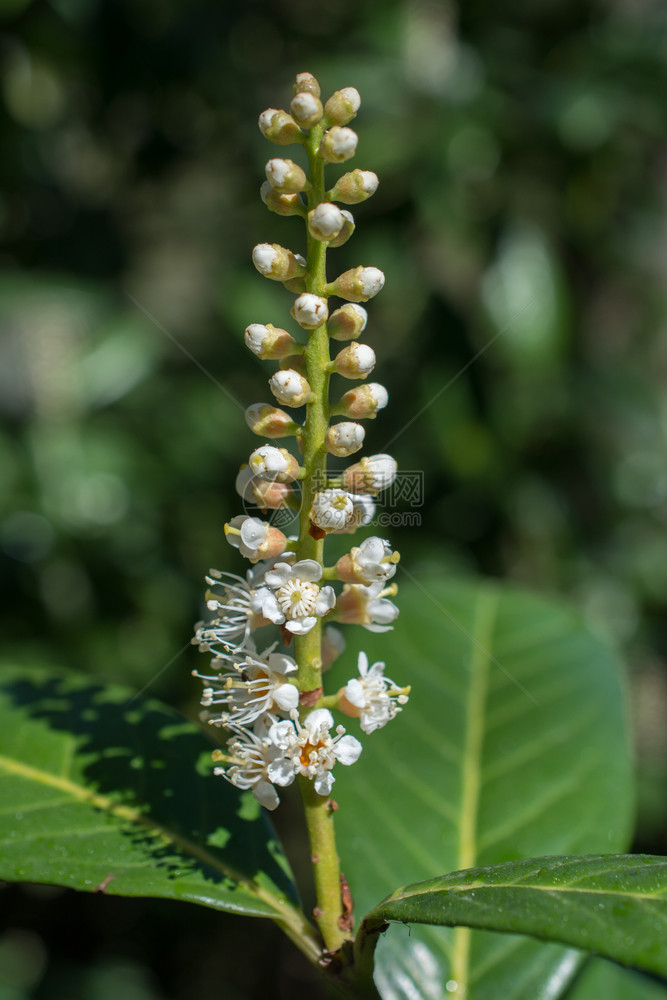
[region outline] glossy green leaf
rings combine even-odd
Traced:
[[[85,891],[100,891],[112,895],[159,897],[189,901],[218,909],[277,920],[305,949],[312,934],[297,906],[293,880],[272,830],[250,793],[243,794],[211,775],[210,742],[198,728],[159,702],[135,699],[130,691],[72,675],[18,668],[3,670],[0,679],[0,879],[58,884]]]
[[[362,915],[396,887],[444,872],[550,854],[616,853],[627,848],[632,812],[631,774],[621,673],[617,658],[585,628],[570,608],[521,592],[473,582],[444,583],[434,576],[408,582],[404,573],[397,601],[402,609],[393,634],[365,637],[363,647],[372,659],[386,660],[388,674],[396,683],[413,685],[409,705],[388,727],[363,738],[364,750],[359,763],[336,782],[340,858],[355,897],[357,915]],[[478,930],[392,926],[378,946],[376,979],[386,1000],[436,1000],[465,991],[467,1000],[547,1000],[562,994],[581,961],[582,953],[558,945]],[[351,668],[343,662],[338,674],[342,683]]]
[[[572,988],[567,994],[567,1000],[631,1000],[664,1000],[667,995],[667,987],[659,981],[648,976],[622,967],[604,959],[593,959],[586,963]]]
[[[599,856],[538,858],[453,873],[400,888],[376,907],[366,918],[371,922],[394,921],[455,926],[461,924],[482,929],[519,933],[581,947],[624,964],[667,976],[667,858],[643,855],[603,855]]]

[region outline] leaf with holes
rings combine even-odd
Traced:
[[[627,847],[632,811],[631,773],[621,673],[617,658],[583,626],[572,609],[527,594],[476,582],[444,583],[436,578],[420,578],[400,587],[401,615],[391,636],[367,636],[362,645],[372,659],[387,661],[387,672],[397,683],[413,685],[408,706],[389,726],[365,738],[361,761],[337,780],[339,848],[342,866],[355,894],[356,914],[364,914],[398,885],[431,878],[432,874],[544,855],[619,852]],[[465,988],[467,1000],[545,1000],[559,996],[577,970],[583,954],[563,946],[479,930],[392,926],[378,947],[376,978],[385,1000],[440,1000]],[[335,668],[341,684],[350,670],[344,662]]]
[[[0,688],[0,879],[59,884],[85,891],[102,891],[111,895],[161,897],[188,901],[232,912],[275,919],[312,959],[319,953],[313,932],[296,904],[296,889],[272,830],[250,793],[241,794],[226,782],[211,779],[210,743],[199,729],[159,702],[134,699],[130,691],[70,675],[19,668],[4,668]]]
[[[667,977],[667,858],[643,855],[604,855],[576,857],[544,857],[461,871],[402,887],[375,907],[365,919],[366,928],[380,928],[386,921],[472,927],[490,930],[520,933],[577,946],[630,966]],[[359,935],[373,938],[363,926]]]

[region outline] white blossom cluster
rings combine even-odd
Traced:
[[[226,748],[214,751],[215,771],[241,789],[249,789],[263,806],[272,810],[280,803],[277,789],[291,784],[298,775],[311,780],[318,795],[330,795],[335,762],[350,766],[363,750],[360,741],[335,722],[333,710],[358,719],[362,732],[371,733],[393,719],[407,701],[409,690],[386,678],[382,661],[370,665],[366,653],[358,653],[357,673],[333,695],[301,699],[298,684],[299,668],[290,644],[325,621],[321,651],[324,670],[346,647],[340,631],[329,623],[360,625],[373,633],[390,630],[397,616],[394,576],[399,557],[385,538],[368,536],[329,567],[299,555],[299,541],[289,538],[268,520],[240,513],[225,525],[226,540],[253,564],[244,577],[210,570],[206,595],[209,618],[196,626],[193,642],[212,656],[209,673],[195,673],[203,682],[203,718],[227,733]],[[375,366],[375,351],[358,340],[367,325],[367,312],[360,304],[381,291],[385,277],[376,267],[354,267],[326,286],[327,295],[314,294],[306,288],[307,261],[279,244],[260,244],[253,250],[253,262],[263,276],[281,282],[296,295],[291,314],[307,338],[326,323],[330,341],[348,341],[326,368],[327,373],[350,380],[365,380]],[[305,72],[298,75],[289,112],[268,108],[258,120],[264,137],[279,145],[305,143],[312,128],[318,140],[316,155],[327,163],[342,163],[356,153],[357,135],[348,125],[360,107],[359,93],[352,87],[337,91],[323,106],[316,78]],[[305,171],[295,161],[276,157],[268,161],[261,196],[268,208],[281,215],[301,214],[312,238],[333,247],[343,244],[354,232],[354,217],[334,202],[352,205],[373,195],[379,182],[372,171],[355,170],[343,175],[320,203],[309,206],[303,198],[309,186]],[[270,442],[290,436],[298,443],[307,430],[294,416],[270,403],[254,403],[245,412],[251,430],[267,440],[253,451],[235,481],[238,494],[266,514],[282,507],[298,507],[294,484],[308,475],[298,453]],[[308,525],[312,538],[349,534],[373,521],[376,496],[394,482],[398,466],[389,454],[362,457],[309,493]],[[295,410],[313,401],[302,339],[269,323],[255,322],[245,330],[245,343],[256,357],[280,363],[268,385],[278,404]],[[336,458],[347,458],[362,449],[366,429],[357,421],[374,418],[389,400],[384,386],[365,382],[345,392],[330,412],[341,419],[328,427],[323,447]],[[260,636],[272,625],[281,638],[261,650]],[[329,296],[341,297],[345,303],[330,313]]]

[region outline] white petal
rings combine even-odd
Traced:
[[[359,673],[361,677],[365,677],[368,671],[369,665],[369,661],[366,653],[362,651],[358,655],[358,667]]]
[[[293,575],[291,566],[283,561],[275,564],[271,570],[266,573],[265,578],[266,584],[273,589],[277,589],[286,583],[289,578]]]
[[[243,544],[251,548],[256,548],[265,541],[268,533],[268,525],[257,518],[247,517],[241,528],[241,539]]]
[[[296,662],[286,654],[280,653],[272,653],[267,657],[267,662],[270,669],[273,672],[285,675],[295,672],[298,668]]]
[[[306,717],[303,722],[303,726],[311,729],[319,729],[323,726],[328,730],[332,728],[334,724],[334,720],[330,710],[323,708],[312,710]]]
[[[360,755],[362,750],[362,744],[355,737],[348,735],[344,735],[336,743],[334,749],[334,754],[339,762],[344,765],[350,765],[356,762]]]
[[[324,615],[334,607],[336,602],[334,587],[326,586],[321,588],[316,600],[315,609],[316,614],[320,617]]]
[[[254,795],[261,805],[268,810],[272,811],[276,809],[279,803],[279,798],[274,786],[270,783],[261,779],[252,789]]]
[[[322,572],[322,568],[317,561],[310,559],[305,559],[295,563],[290,568],[290,575],[297,577],[303,581],[316,582],[321,578]]]
[[[291,762],[283,757],[279,757],[268,766],[268,776],[272,782],[283,787],[290,785],[293,781],[295,776],[295,771]]]
[[[286,750],[295,734],[295,730],[293,724],[286,720],[281,722],[275,723],[270,727],[268,734],[268,738],[272,744],[282,750]]]
[[[399,609],[389,600],[385,598],[380,598],[370,602],[368,606],[368,612],[377,624],[387,624],[394,621],[397,617],[399,613]]]
[[[283,624],[285,621],[285,617],[275,597],[271,592],[267,592],[261,603],[260,612],[264,617],[275,624]]]
[[[285,628],[294,635],[304,635],[311,631],[317,622],[317,617],[313,616],[308,616],[297,619],[293,619],[285,622],[284,616],[282,620],[285,623]]]
[[[323,796],[327,796],[329,795],[335,779],[331,771],[325,771],[324,773],[318,774],[314,781],[315,792]]]
[[[363,708],[366,703],[366,699],[363,686],[358,679],[352,679],[347,684],[344,691],[346,699],[353,705],[359,708]]]
[[[282,684],[274,691],[273,698],[275,702],[282,711],[288,712],[292,709],[297,707],[299,703],[299,692],[295,685],[291,684]]]

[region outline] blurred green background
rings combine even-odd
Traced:
[[[187,644],[200,609],[202,576],[209,566],[239,571],[239,561],[223,539],[222,523],[241,510],[232,481],[255,443],[237,406],[266,399],[270,371],[243,347],[243,327],[252,320],[290,327],[291,296],[254,272],[249,253],[255,242],[278,242],[303,251],[303,225],[266,212],[257,195],[266,158],[301,152],[270,146],[256,130],[259,111],[288,105],[295,72],[315,72],[325,94],[352,84],[362,93],[357,166],[380,174],[378,195],[354,210],[358,228],[350,243],[330,255],[330,275],[359,263],[380,266],[388,276],[384,292],[370,304],[366,338],[379,355],[374,377],[388,386],[391,405],[367,431],[370,451],[392,451],[403,469],[425,471],[421,529],[390,529],[411,575],[436,562],[447,573],[484,572],[565,596],[580,607],[594,628],[621,645],[631,670],[641,784],[637,849],[666,854],[667,558],[667,104],[667,12],[660,4],[551,0],[533,4],[439,3],[426,0],[274,0],[230,5],[208,0],[2,0],[0,41],[2,146],[0,212],[0,542],[3,589],[3,654],[13,660],[51,662],[121,680],[196,714],[195,653]],[[268,928],[161,903],[78,897],[57,889],[6,889],[0,893],[0,1000],[108,1000],[122,990],[126,1000],[312,995],[310,973]],[[227,954],[249,956],[221,990]]]

